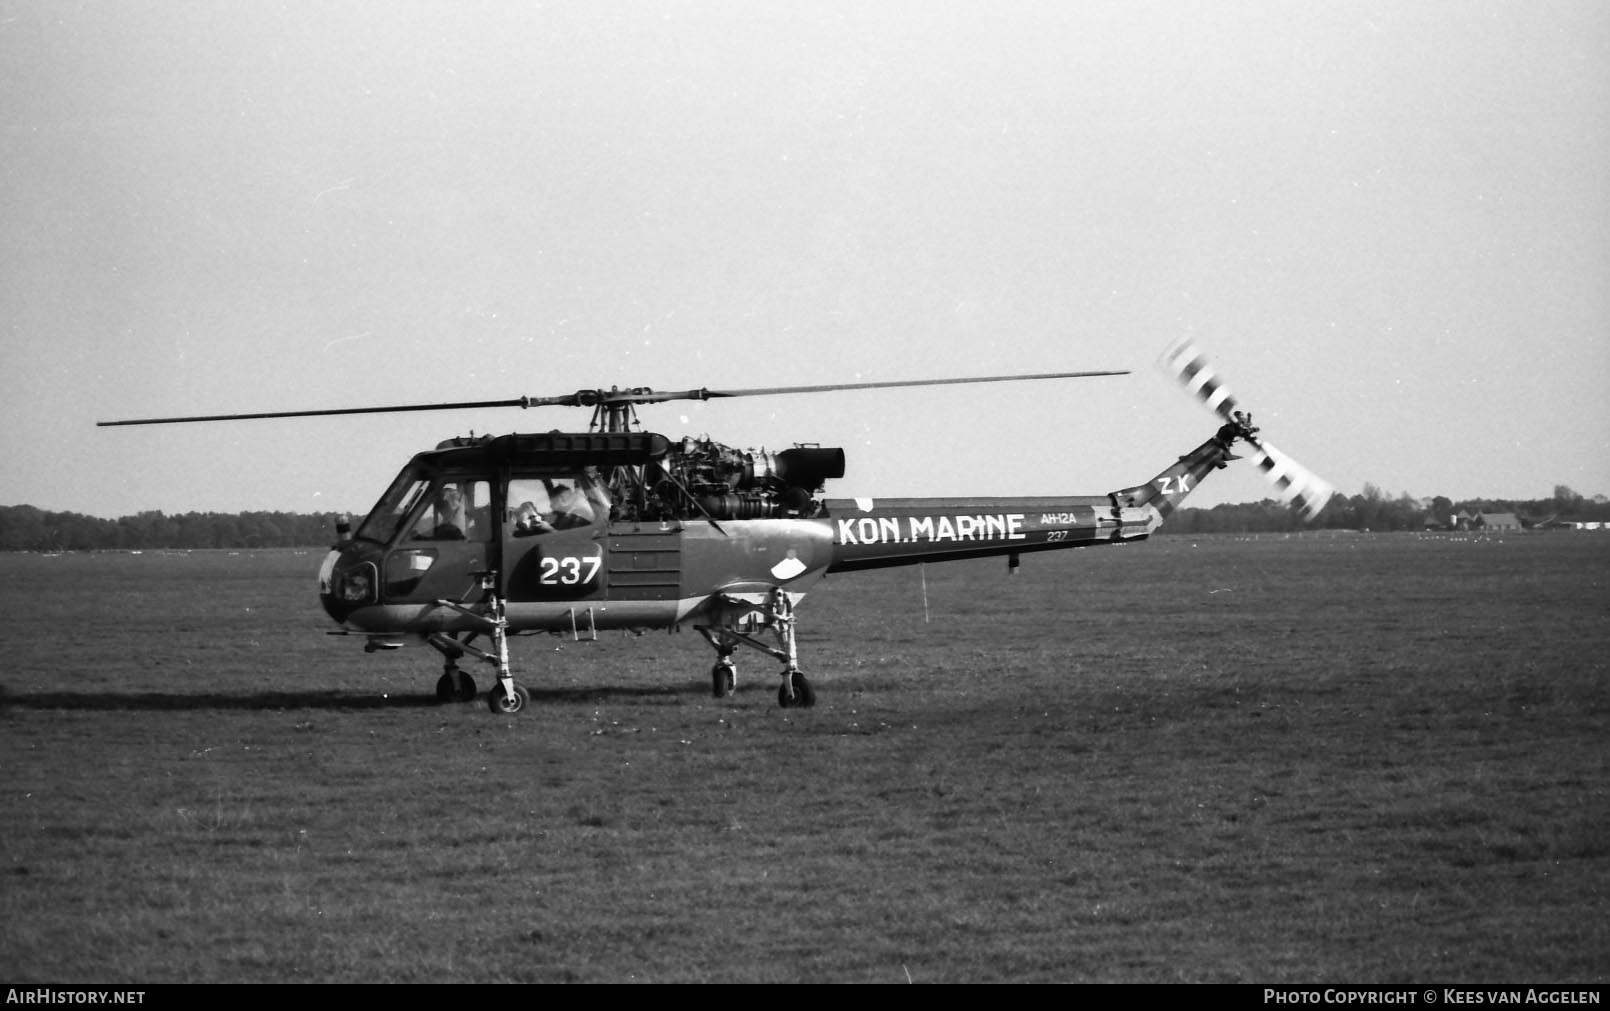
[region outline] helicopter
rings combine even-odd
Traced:
[[[720,390],[591,389],[563,395],[489,401],[102,421],[101,427],[503,407],[581,407],[593,411],[586,430],[450,438],[412,457],[356,527],[343,518],[317,576],[320,602],[343,636],[362,637],[367,653],[423,643],[443,657],[435,695],[443,703],[471,701],[480,694],[473,677],[458,664],[468,658],[496,669],[485,700],[493,713],[512,715],[526,709],[532,695],[511,673],[511,637],[543,633],[595,641],[601,631],[695,628],[715,651],[710,690],[719,699],[736,691],[738,649],[749,648],[780,662],[779,706],[812,707],[816,691],[800,667],[795,609],[814,584],[830,573],[1004,555],[1014,571],[1025,553],[1136,542],[1151,536],[1206,476],[1239,458],[1232,450],[1245,443],[1284,501],[1313,519],[1333,493],[1331,486],[1268,444],[1195,345],[1185,338],[1165,351],[1159,363],[1221,418],[1215,434],[1142,483],[1100,495],[877,499],[825,497],[826,482],[845,475],[844,450],[803,444],[775,452],[736,449],[704,437],[673,438],[643,429],[636,408],[666,402],[925,386],[1096,378],[1129,374],[1118,370]]]

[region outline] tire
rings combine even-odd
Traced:
[[[711,670],[712,686],[712,693],[714,698],[725,698],[735,693],[736,677],[735,668],[729,664],[716,663]]]
[[[789,690],[789,682],[785,680],[784,684],[780,686],[778,696],[779,705],[784,708],[808,708],[813,706],[815,701],[814,690],[804,675],[797,670],[786,676],[792,679],[793,692],[791,697]]]
[[[529,702],[529,691],[523,686],[515,683],[513,696],[506,694],[500,681],[494,685],[488,694],[489,707],[493,713],[501,715],[514,715],[522,711]]]

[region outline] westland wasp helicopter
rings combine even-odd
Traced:
[[[475,699],[475,680],[457,664],[468,656],[497,669],[487,700],[493,713],[517,714],[531,698],[510,672],[510,637],[541,632],[596,639],[600,630],[694,627],[713,648],[712,693],[721,698],[735,691],[737,648],[749,647],[782,663],[778,702],[783,707],[811,707],[816,693],[799,666],[794,609],[825,574],[1004,554],[1014,569],[1023,553],[1131,542],[1148,538],[1205,476],[1233,461],[1236,443],[1247,443],[1284,500],[1314,518],[1333,492],[1331,487],[1268,444],[1192,344],[1183,340],[1165,352],[1162,364],[1223,419],[1218,431],[1148,481],[1101,495],[872,500],[823,498],[826,482],[844,475],[843,450],[802,445],[774,453],[731,448],[706,438],[673,439],[641,429],[636,407],[673,401],[954,384],[1083,378],[1128,374],[1106,371],[725,390],[589,389],[562,396],[479,402],[126,420],[98,423],[113,426],[498,407],[591,407],[588,431],[453,438],[414,456],[355,530],[343,523],[319,573],[320,601],[343,635],[361,636],[369,653],[423,641],[444,657],[436,695],[443,702]]]

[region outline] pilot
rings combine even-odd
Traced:
[[[438,495],[435,508],[437,520],[435,528],[430,535],[430,539],[445,540],[465,540],[465,528],[466,524],[463,492],[457,485],[447,485],[442,488]]]

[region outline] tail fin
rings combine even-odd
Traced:
[[[1111,493],[1115,504],[1121,508],[1139,508],[1150,506],[1163,518],[1168,517],[1208,474],[1227,465],[1228,461],[1239,458],[1231,451],[1236,439],[1247,437],[1250,427],[1246,422],[1235,421],[1226,424],[1212,437],[1146,483]]]

